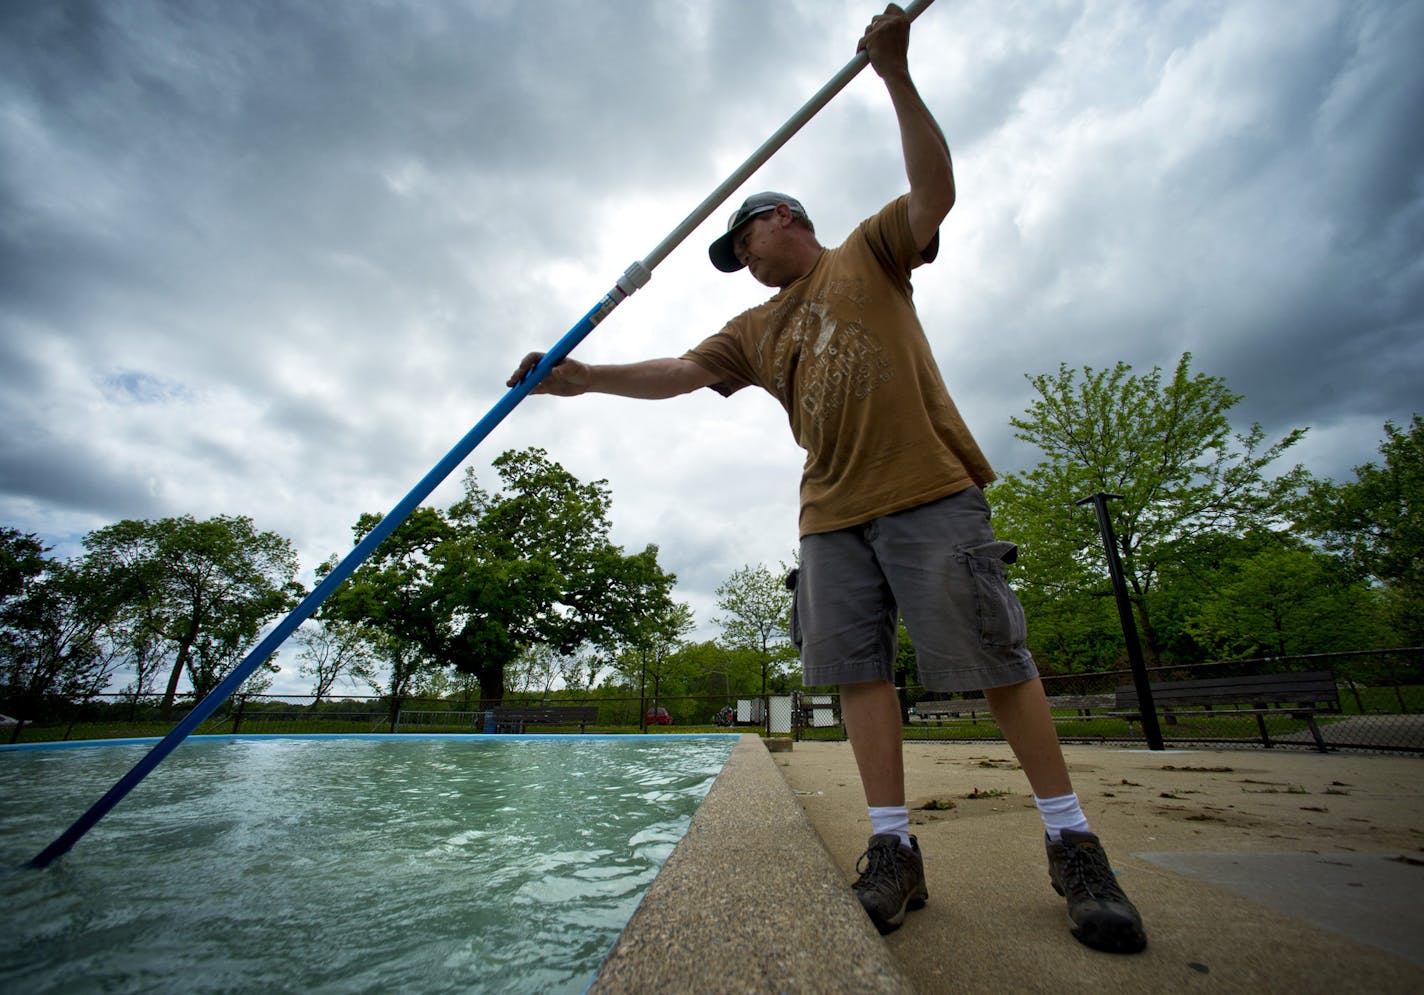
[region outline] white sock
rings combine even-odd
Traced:
[[[1089,824],[1081,809],[1076,792],[1052,798],[1040,798],[1035,795],[1034,800],[1043,820],[1047,834],[1052,841],[1058,841],[1064,829],[1079,832],[1090,832]]]
[[[908,810],[906,805],[899,806],[868,807],[872,830],[872,836],[890,833],[898,835],[902,846],[910,848]]]

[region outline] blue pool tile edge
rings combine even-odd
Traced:
[[[298,740],[302,741],[323,740],[396,741],[423,739],[484,742],[580,740],[590,742],[631,740],[653,742],[665,740],[706,739],[737,739],[737,733],[660,733],[655,735],[635,734],[550,734],[370,733],[287,733],[240,734],[195,734],[186,738],[185,742]],[[77,748],[122,745],[152,745],[161,741],[163,737],[140,737],[5,744],[0,744],[0,752]]]

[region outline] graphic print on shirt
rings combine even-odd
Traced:
[[[769,327],[776,330],[768,338],[774,349],[772,368],[778,371],[775,383],[776,394],[790,403],[791,398],[810,423],[819,423],[838,412],[848,400],[862,400],[893,378],[894,372],[889,358],[858,316],[867,300],[859,281],[835,280],[809,301],[796,297],[784,302],[773,315]]]

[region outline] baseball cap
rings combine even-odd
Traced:
[[[756,217],[774,211],[779,204],[786,204],[796,216],[809,220],[807,213],[799,201],[782,193],[772,192],[762,192],[748,197],[731,217],[726,233],[715,241],[709,248],[709,256],[714,266],[720,271],[730,273],[743,269],[743,264],[737,259],[734,249],[734,241],[740,228]]]

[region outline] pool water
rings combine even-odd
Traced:
[[[0,752],[0,991],[11,993],[108,992],[582,992],[684,830],[733,748],[731,737],[385,737],[344,739],[201,737],[185,742],[53,867],[19,870],[142,757],[149,744]]]

